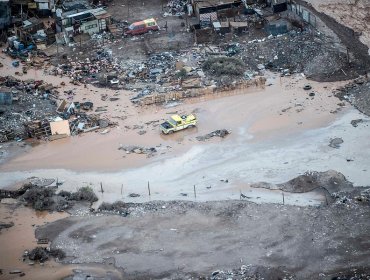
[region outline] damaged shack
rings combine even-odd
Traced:
[[[102,32],[107,30],[107,26],[111,24],[111,15],[106,11],[102,8],[95,9],[91,9],[82,11],[74,10],[63,13],[60,18],[57,22],[57,31],[61,31],[68,30],[72,29],[74,33],[86,33],[90,35],[97,33]]]

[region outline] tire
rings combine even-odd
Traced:
[[[168,134],[173,134],[174,131],[172,130],[167,133]]]

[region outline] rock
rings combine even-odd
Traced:
[[[2,200],[1,198],[1,203],[4,204],[8,204],[10,205],[19,203],[18,202],[18,200],[13,198],[3,198]]]
[[[357,127],[359,123],[361,123],[365,120],[361,119],[356,119],[351,121],[351,125],[354,127]]]
[[[105,119],[100,119],[99,122],[99,127],[101,128],[105,128],[109,126],[109,121]]]
[[[338,148],[336,149],[340,148],[340,145],[344,142],[342,138],[333,138],[335,139],[331,139],[330,142],[329,146],[333,148]]]

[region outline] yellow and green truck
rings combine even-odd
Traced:
[[[160,125],[160,127],[161,131],[165,134],[170,134],[177,131],[185,129],[190,127],[194,127],[197,123],[197,119],[195,115],[191,114],[189,115],[172,115],[170,119]]]

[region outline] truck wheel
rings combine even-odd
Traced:
[[[194,125],[189,125],[188,128],[194,128],[196,126]]]
[[[172,130],[167,133],[169,134],[173,134],[173,131]]]

